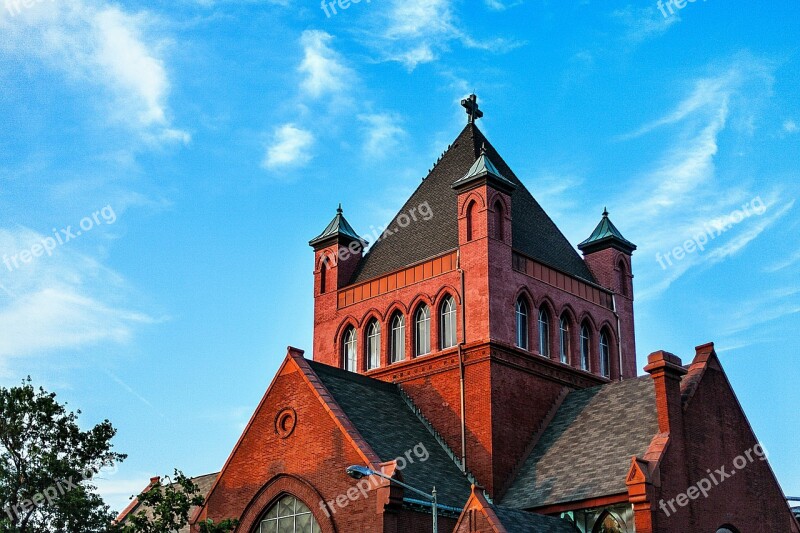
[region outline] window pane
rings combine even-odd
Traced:
[[[560,321],[560,359],[562,363],[568,363],[569,355],[569,327],[568,323],[564,317]]]
[[[283,518],[279,519],[278,524],[278,533],[294,533],[294,517],[289,517],[287,518]]]
[[[311,514],[304,514],[302,515],[298,515],[296,521],[296,531],[299,533],[312,533],[312,529]]]
[[[405,356],[405,317],[399,314],[394,316],[392,323],[391,350],[392,362],[396,362],[404,360]]]
[[[546,357],[550,357],[550,341],[549,332],[550,328],[549,317],[545,309],[541,309],[539,313],[539,336],[540,354]]]
[[[516,306],[516,319],[517,345],[521,348],[527,350],[529,346],[528,345],[528,308],[527,303],[522,299],[518,299]]]
[[[380,326],[376,320],[370,323],[368,330],[367,349],[368,361],[368,369],[373,369],[378,367],[380,363]]]
[[[446,349],[454,346],[457,344],[456,335],[456,311],[454,301],[452,297],[448,297],[444,302],[441,312],[441,348]]]
[[[290,516],[294,514],[294,506],[295,498],[290,496],[286,496],[279,501],[278,508],[278,516],[281,517]]]
[[[261,527],[261,533],[277,533],[277,520],[266,521],[262,522]]]
[[[417,311],[416,320],[415,345],[416,349],[415,355],[424,355],[430,353],[430,312],[428,306],[423,306]]]

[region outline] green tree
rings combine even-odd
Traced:
[[[0,506],[0,532],[17,533],[49,533],[55,531],[68,531],[72,533],[106,532],[113,517],[108,507],[95,492],[96,488],[91,482],[91,477],[104,468],[111,467],[124,460],[126,456],[112,451],[111,440],[117,432],[107,419],[87,431],[82,431],[76,422],[80,411],[72,412],[56,400],[56,395],[41,388],[35,390],[29,377],[18,387],[0,388]]]
[[[117,530],[121,533],[159,533],[177,531],[188,524],[190,517],[189,513],[193,507],[202,505],[204,498],[196,484],[176,468],[173,481],[163,477],[157,485],[150,487],[137,497],[139,504],[137,511],[125,519],[124,523],[119,525]],[[227,519],[217,524],[210,520],[198,523],[201,533],[228,533],[234,530],[238,522],[235,520]]]

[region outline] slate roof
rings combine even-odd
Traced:
[[[590,236],[578,245],[578,248],[587,252],[601,248],[607,245],[612,245],[629,253],[636,249],[636,245],[624,238],[621,233],[611,221],[608,216],[609,212],[605,209],[602,218]]]
[[[493,505],[492,504],[491,508],[502,524],[509,532],[518,533],[579,533],[578,528],[566,520],[556,517],[549,516]]]
[[[544,432],[500,503],[507,507],[525,509],[621,493],[627,490],[625,483],[632,455],[643,456],[652,439],[659,432],[652,379],[650,375],[572,392],[567,396],[550,424]]]
[[[458,247],[457,207],[457,194],[451,186],[467,174],[480,156],[482,145],[498,173],[517,186],[512,193],[512,228],[514,249],[552,267],[577,277],[593,282],[594,278],[581,257],[477,127],[469,123],[442,156],[431,171],[397,214],[407,213],[427,202],[433,215],[427,222],[420,217],[405,228],[399,228],[392,222],[387,230],[395,232],[378,240],[364,257],[354,274],[351,283],[361,282],[436,256]]]
[[[462,508],[470,496],[470,484],[450,456],[405,402],[397,385],[308,360],[309,365],[362,436],[383,461],[389,461],[405,455],[409,450],[415,462],[406,466],[402,473],[405,482],[421,490],[430,490],[436,486],[439,504]],[[424,462],[420,462],[413,452],[414,447],[422,442],[430,457]],[[407,495],[416,499],[416,495]]]

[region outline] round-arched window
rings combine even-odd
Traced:
[[[321,529],[318,523],[307,506],[292,495],[285,495],[273,504],[261,520],[254,533],[320,533]]]

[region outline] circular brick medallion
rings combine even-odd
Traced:
[[[296,412],[291,408],[285,408],[278,412],[275,418],[275,430],[279,437],[284,439],[289,437],[293,432],[296,426],[297,420]]]

